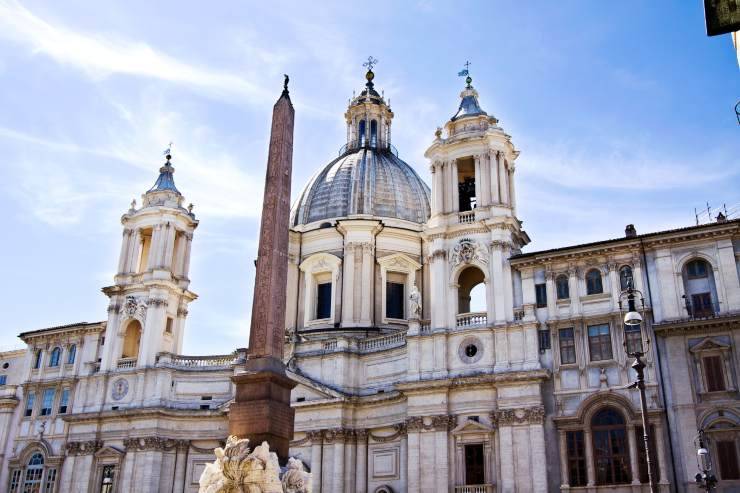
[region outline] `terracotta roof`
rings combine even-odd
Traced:
[[[723,222],[716,222],[653,232],[643,234],[639,234],[633,237],[623,237],[604,240],[538,251],[519,254],[509,257],[512,261],[529,258],[540,255],[545,255],[564,252],[579,249],[622,242],[627,243],[642,239],[649,238],[676,233],[698,231],[708,229],[726,227],[732,225],[740,226],[740,218]]]

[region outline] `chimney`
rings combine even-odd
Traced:
[[[625,237],[629,238],[633,238],[637,236],[637,232],[635,226],[632,224],[628,224],[625,228]]]

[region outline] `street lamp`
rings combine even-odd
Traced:
[[[642,419],[643,436],[650,493],[657,493],[658,489],[653,470],[653,462],[651,456],[647,407],[644,370],[646,366],[642,359],[645,355],[641,343],[630,348],[628,344],[628,331],[634,333],[636,328],[637,334],[641,334],[640,327],[644,318],[636,307],[636,296],[640,298],[640,311],[645,312],[644,298],[641,292],[633,288],[631,279],[629,279],[627,288],[620,293],[619,300],[620,313],[623,309],[623,298],[627,299],[627,312],[624,316],[624,348],[628,356],[636,358],[630,367],[637,373],[637,381],[631,384],[626,388],[637,388],[640,393],[640,400]],[[645,338],[646,342],[649,343],[649,339]]]
[[[695,479],[697,486],[709,492],[716,487],[717,480],[715,476],[711,474],[712,466],[710,454],[706,444],[705,443],[706,437],[703,429],[700,429],[697,437],[695,440],[695,446],[697,446],[697,465],[700,472],[696,474]]]

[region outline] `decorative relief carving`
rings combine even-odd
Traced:
[[[478,242],[463,238],[450,252],[451,265],[456,266],[461,263],[470,263],[476,260],[484,263],[488,263],[488,256],[486,252]]]
[[[153,306],[158,308],[163,306],[166,307],[168,306],[168,302],[166,299],[154,298],[149,298],[148,301],[148,305],[150,306],[154,305]]]
[[[133,296],[127,296],[125,301],[121,309],[121,313],[129,317],[136,318],[143,322],[146,317],[146,313],[148,305],[146,300],[142,298],[138,298]]]
[[[117,401],[123,399],[127,394],[129,389],[129,385],[128,381],[124,378],[119,378],[112,384],[112,390],[111,395],[113,399]]]
[[[406,423],[406,429],[408,432],[429,431],[448,431],[454,427],[455,417],[450,415],[435,415],[433,416],[416,416],[408,417]]]
[[[544,423],[545,413],[544,406],[534,406],[536,407],[498,410],[493,417],[499,426],[507,426],[527,424],[540,424]]]
[[[163,451],[168,451],[177,448],[181,449],[190,447],[190,444],[188,440],[180,440],[168,438],[152,436],[153,437],[128,438],[123,440],[123,444],[127,452],[132,451],[148,451],[152,450]]]
[[[78,441],[68,442],[65,447],[66,453],[68,455],[74,456],[89,455],[93,454],[103,446],[103,442],[98,440],[92,440],[88,441]]]
[[[369,436],[374,442],[379,443],[385,443],[394,441],[403,436],[407,434],[407,423],[399,423],[394,425],[393,424],[394,433],[388,436],[379,436],[372,433],[367,430],[363,430],[366,436],[363,440]],[[358,441],[360,438],[358,434]]]

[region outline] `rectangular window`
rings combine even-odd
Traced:
[[[626,348],[628,353],[632,354],[636,352],[642,352],[642,347],[641,330],[640,325],[625,325],[625,331],[624,329],[625,336]]]
[[[538,335],[539,349],[541,353],[548,349],[551,349],[551,339],[549,330],[538,330]]]
[[[643,430],[642,426],[635,426],[635,436],[638,452],[639,478],[641,483],[646,484],[648,483],[647,465],[647,458],[644,445]],[[649,445],[650,449],[652,464],[652,472],[656,481],[660,481],[658,459],[656,446],[655,427],[650,425]]]
[[[588,331],[589,345],[591,361],[599,361],[612,359],[612,349],[610,332],[609,328],[609,324],[601,324],[599,325],[588,326]]]
[[[569,279],[565,276],[559,276],[556,280],[557,299],[562,300],[569,298]]]
[[[22,472],[19,468],[12,471],[10,478],[9,493],[18,493],[19,489],[21,476]]]
[[[388,281],[390,282],[386,282],[386,318],[403,319],[404,317],[405,285],[401,283]]]
[[[29,417],[32,415],[35,402],[35,398],[36,396],[35,392],[29,392],[29,393],[26,400],[26,405],[25,409],[24,414],[25,417]]]
[[[546,284],[536,284],[535,287],[536,300],[536,304],[538,308],[545,307],[547,306]]]
[[[716,442],[718,459],[717,460],[719,468],[719,475],[721,480],[735,480],[740,479],[740,469],[738,466],[737,446],[734,440],[724,440]]]
[[[707,392],[725,391],[726,389],[725,385],[722,358],[718,355],[714,355],[712,356],[705,356],[702,358],[705,376]]]
[[[710,317],[714,315],[714,311],[712,305],[711,298],[711,294],[707,292],[703,293],[693,294],[691,295],[692,311],[692,317]]]
[[[66,388],[65,387],[62,391],[60,399],[59,409],[58,413],[63,414],[67,413],[69,401],[70,389]]]
[[[6,385],[7,381],[7,375],[0,375],[0,385]]]
[[[332,282],[326,282],[317,285],[316,319],[326,319],[331,317],[331,300]]]
[[[583,431],[568,431],[566,435],[568,470],[568,483],[570,487],[586,486],[587,482],[587,474],[584,441],[584,435]]]
[[[40,414],[42,416],[46,416],[51,414],[52,410],[53,403],[55,395],[55,389],[50,388],[44,390],[42,396],[42,404]]]
[[[483,444],[471,444],[465,446],[465,485],[481,485],[485,484],[484,462],[484,455]]]
[[[49,468],[46,472],[46,477],[44,493],[53,493],[56,481],[57,472],[56,468]]]
[[[576,362],[576,357],[574,333],[574,329],[572,328],[559,329],[559,340],[561,364],[571,364]]]
[[[173,330],[173,320],[171,317],[167,317],[166,323],[165,332],[169,334],[172,334]]]
[[[112,493],[114,484],[116,470],[114,465],[104,465],[101,476],[101,484],[100,493]]]

